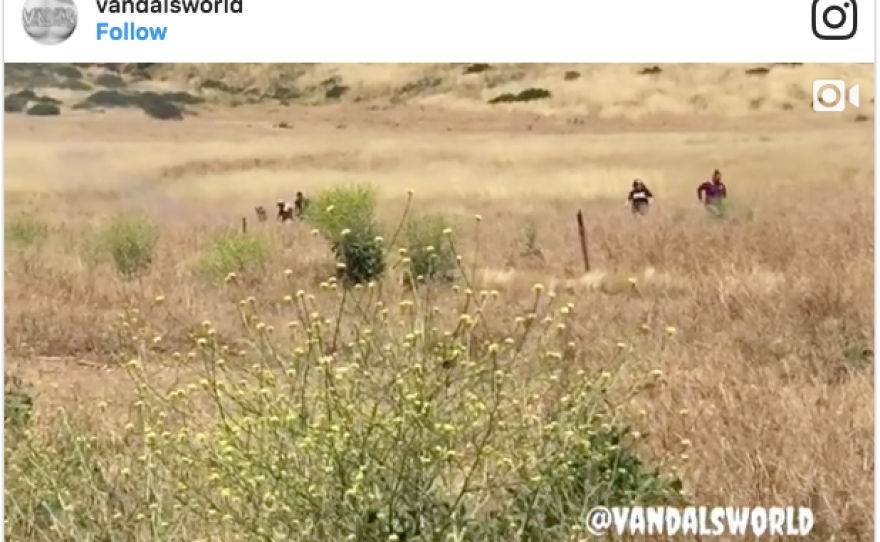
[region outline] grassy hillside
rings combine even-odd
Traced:
[[[777,64],[755,65],[713,64],[636,65],[618,64],[275,64],[108,64],[100,65],[6,65],[7,87],[38,86],[66,100],[80,99],[94,91],[107,88],[164,91],[185,90],[215,103],[235,106],[272,103],[290,105],[358,104],[376,109],[406,104],[427,107],[468,111],[521,110],[541,115],[572,114],[614,118],[639,118],[648,115],[703,115],[720,117],[775,113],[812,114],[812,82],[816,79],[841,79],[862,85],[863,106],[857,111],[850,106],[848,116],[873,116],[874,66],[869,64]]]

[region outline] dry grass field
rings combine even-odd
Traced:
[[[60,116],[5,115],[5,207],[6,535],[8,540],[448,540],[578,540],[578,515],[593,503],[671,502],[734,506],[811,506],[816,515],[815,540],[869,540],[874,529],[873,283],[874,65],[774,66],[766,74],[746,74],[750,66],[669,65],[653,76],[624,65],[512,65],[469,76],[453,65],[362,66],[159,65],[128,88],[193,90],[206,79],[263,91],[282,84],[309,90],[300,102],[282,103],[219,95],[193,107],[182,121],[158,121],[131,110],[84,111],[68,108],[84,92],[29,85],[61,101]],[[334,277],[334,256],[314,223],[272,221],[275,201],[302,191],[319,203],[326,191],[355,184],[375,187],[376,231],[388,246],[388,271],[372,285],[346,288]],[[407,263],[425,255],[411,238],[394,234],[401,217],[420,225],[438,254],[453,246],[462,261],[456,282],[402,280]],[[819,77],[861,83],[863,107],[838,114],[816,114],[810,107],[812,79]],[[724,217],[710,217],[694,192],[715,168],[722,171],[731,196]],[[634,218],[623,202],[634,177],[645,179],[657,198],[648,216]],[[485,100],[531,86],[550,89],[550,99],[492,107]],[[584,273],[575,218],[579,209],[585,216],[592,270]],[[332,104],[315,98],[316,86],[333,78],[350,93]],[[34,399],[32,420],[9,402],[25,396]],[[423,532],[397,524],[420,515]],[[270,221],[256,221],[255,205],[268,207]],[[406,84],[427,80],[428,92],[413,91]],[[93,81],[102,68],[84,67],[85,80]]]

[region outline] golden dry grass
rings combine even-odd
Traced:
[[[540,112],[622,114],[640,124],[552,125],[543,130],[506,121],[503,113],[488,114],[485,132],[460,113],[423,118],[417,109],[365,112],[350,108],[295,113],[248,109],[207,113],[182,123],[162,124],[122,114],[35,119],[6,117],[6,224],[24,212],[38,211],[56,230],[40,251],[6,249],[6,369],[40,390],[39,407],[88,403],[102,397],[124,404],[129,387],[122,371],[78,365],[107,363],[115,346],[109,331],[120,310],[136,308],[164,335],[161,352],[187,351],[187,329],[208,318],[231,347],[239,346],[236,302],[241,295],[197,276],[191,265],[216,232],[253,216],[253,206],[347,182],[371,182],[381,189],[381,217],[391,223],[399,212],[407,189],[414,188],[416,210],[439,210],[461,218],[464,257],[476,266],[480,286],[501,291],[500,321],[530,300],[532,283],[541,282],[578,308],[572,325],[583,368],[597,371],[621,341],[638,343],[636,371],[662,370],[664,382],[624,407],[626,418],[647,436],[644,453],[678,472],[700,503],[749,505],[806,504],[817,510],[822,538],[867,539],[873,527],[873,357],[859,353],[873,346],[873,123],[794,110],[767,117],[816,75],[863,76],[863,102],[873,95],[873,66],[806,67],[773,72],[764,79],[736,75],[742,66],[664,66],[668,79],[637,78],[617,66],[520,67],[537,86],[574,68],[584,76],[546,104],[520,107]],[[81,243],[110,210],[143,209],[162,222],[162,235],[151,275],[133,284],[119,280],[111,267],[89,268],[82,259]],[[313,289],[328,274],[327,248],[302,225],[253,224],[250,229],[265,231],[282,249],[262,276],[249,277],[246,293],[258,299],[267,324],[285,324],[277,301],[292,290],[280,271],[293,269],[296,288]],[[417,66],[317,66],[308,73],[315,79],[337,74],[382,96],[390,87],[446,68]],[[735,206],[728,220],[709,220],[696,201],[694,189],[715,168],[723,170]],[[460,110],[491,91],[464,80],[450,79],[445,94],[424,98],[424,104]],[[649,216],[635,221],[621,205],[632,177],[645,178],[659,200]],[[594,273],[583,275],[573,214],[580,208],[586,214]],[[695,95],[703,96],[712,115],[742,117],[728,124],[689,118]],[[274,130],[263,121],[279,114],[294,118],[294,130]],[[229,78],[268,78],[266,68],[238,68]],[[542,258],[526,255],[526,231],[533,226]],[[187,367],[159,371],[166,384],[187,377]],[[205,67],[166,66],[169,78]],[[174,316],[151,305],[157,295],[163,295]],[[668,325],[678,329],[673,342],[662,337]],[[759,128],[749,129],[749,114],[760,118]],[[747,105],[758,98],[767,106],[756,111]]]
[[[798,66],[727,64],[666,64],[659,75],[639,75],[640,71],[653,65],[614,64],[498,64],[483,73],[465,74],[461,64],[319,64],[313,65],[169,64],[160,69],[157,77],[171,81],[201,81],[214,78],[244,88],[269,88],[287,85],[306,90],[332,78],[351,88],[350,93],[363,103],[381,105],[404,101],[417,105],[464,111],[508,110],[543,115],[594,115],[601,118],[643,118],[659,114],[676,115],[707,115],[725,118],[752,116],[783,111],[806,113],[811,111],[812,81],[816,79],[845,79],[851,84],[859,83],[866,98],[861,113],[873,114],[874,65],[812,64]],[[529,87],[547,88],[553,94],[550,99],[536,103],[488,106],[487,101],[505,92],[518,92]],[[746,75],[747,70],[765,68],[770,71],[763,75]],[[565,79],[568,72],[579,74],[576,79]]]

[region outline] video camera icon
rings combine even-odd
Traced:
[[[813,109],[817,112],[841,112],[845,110],[847,101],[858,109],[860,100],[860,89],[858,84],[851,87],[847,93],[846,88],[846,83],[842,80],[816,80],[813,84]]]

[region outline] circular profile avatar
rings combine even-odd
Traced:
[[[78,20],[78,11],[74,0],[25,0],[22,13],[22,22],[25,32],[36,42],[46,45],[54,45],[64,42],[72,35],[76,28]]]

